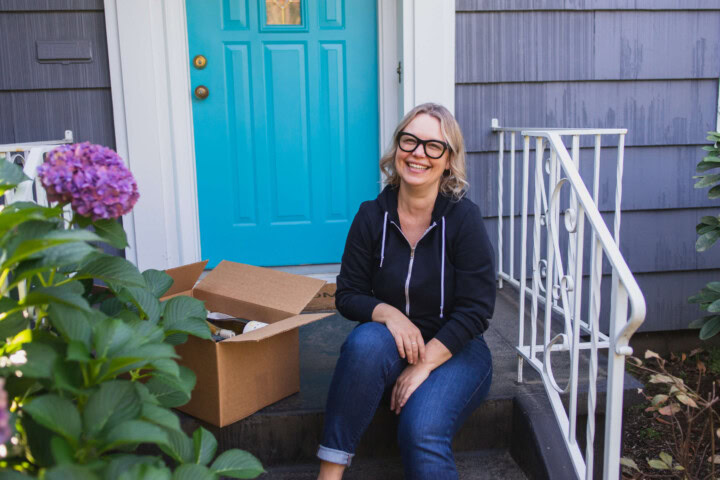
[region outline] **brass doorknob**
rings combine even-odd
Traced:
[[[200,85],[195,88],[194,93],[196,97],[200,100],[203,100],[207,98],[209,94],[209,91],[207,87],[203,85]]]
[[[193,64],[195,68],[199,69],[203,69],[205,68],[207,64],[207,60],[205,56],[201,55],[196,55],[193,59]]]

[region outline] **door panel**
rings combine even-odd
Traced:
[[[204,69],[191,68],[192,89],[205,84],[211,93],[204,101],[193,97],[193,107],[202,253],[213,264],[225,259],[260,265],[280,265],[339,262],[350,222],[360,202],[374,197],[379,189],[376,14],[374,1],[348,2],[341,0],[268,0],[224,0],[217,2],[186,0],[190,57],[201,54],[208,58]],[[284,26],[281,21],[297,23]],[[288,8],[283,13],[277,5]]]

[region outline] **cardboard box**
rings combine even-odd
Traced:
[[[266,406],[299,391],[299,350],[298,327],[328,317],[330,313],[299,315],[326,282],[321,280],[233,262],[223,261],[195,286],[206,265],[207,261],[167,270],[175,282],[162,300],[178,295],[187,295],[204,301],[207,309],[241,318],[269,323],[268,326],[218,342],[190,337],[186,343],[175,348],[181,357],[179,363],[193,370],[198,378],[190,402],[178,409],[217,426],[222,427],[244,418]]]

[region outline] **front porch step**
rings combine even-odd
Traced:
[[[527,478],[506,449],[489,449],[472,452],[465,452],[457,454],[455,458],[460,480],[523,480]],[[391,460],[383,459],[356,459],[347,470],[343,478],[347,480],[402,480],[404,476],[400,460],[396,458]],[[315,462],[310,464],[267,468],[267,473],[258,478],[261,480],[316,480],[319,469],[319,464]]]
[[[336,314],[300,329],[300,353],[301,391],[261,410],[248,418],[223,428],[216,427],[180,413],[182,425],[189,432],[201,425],[210,431],[217,437],[219,452],[231,448],[239,448],[249,451],[259,458],[266,469],[291,465],[316,464],[315,454],[322,432],[324,405],[341,344],[356,324]],[[493,383],[487,399],[471,416],[456,436],[453,447],[459,458],[467,453],[486,450],[512,452],[516,459],[521,439],[513,438],[514,404],[520,396],[529,400],[531,404],[546,402],[546,394],[539,375],[526,364],[523,384],[517,384],[517,356],[513,347],[517,343],[518,313],[516,293],[507,287],[498,292],[494,317],[485,338],[493,354]],[[381,407],[357,449],[355,460],[360,463],[378,461],[384,465],[384,459],[397,458],[399,454],[396,442],[396,418],[387,407]],[[553,357],[553,370],[559,384],[564,385],[568,376],[567,356],[558,352]],[[581,415],[586,407],[587,379],[580,383],[578,406]],[[600,411],[604,409],[604,382],[598,385],[597,405]],[[626,395],[638,386],[631,377],[626,377],[625,387]],[[600,379],[604,378],[604,366],[601,358]],[[581,370],[580,379],[587,378],[586,370]],[[543,410],[553,415],[548,404]],[[386,478],[382,477],[356,477],[361,478]],[[282,478],[305,478],[301,477],[277,477]]]

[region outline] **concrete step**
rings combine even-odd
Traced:
[[[180,413],[182,425],[189,432],[202,425],[215,435],[219,443],[219,452],[231,448],[240,448],[255,454],[268,469],[289,465],[317,464],[315,454],[321,437],[325,402],[340,347],[347,336],[356,324],[336,314],[300,329],[300,392],[267,407],[245,419],[223,428],[216,427]],[[513,439],[514,403],[518,397],[529,399],[530,403],[539,405],[547,401],[544,387],[538,374],[529,366],[525,366],[523,384],[517,384],[517,355],[514,349],[518,333],[518,310],[516,292],[506,288],[499,291],[494,316],[485,337],[493,355],[493,383],[487,399],[469,418],[454,439],[453,450],[461,459],[467,451],[470,466],[479,453],[486,450],[518,453],[512,448],[523,443],[518,439]],[[385,467],[385,459],[395,459],[397,464],[396,419],[388,407],[381,406],[358,447],[356,459],[362,466],[366,460],[371,469],[375,460]],[[559,384],[563,385],[568,377],[569,368],[566,354],[553,354],[553,371]],[[587,380],[581,380],[578,405],[581,415],[586,407]],[[598,384],[598,406],[604,408],[604,381]],[[638,384],[628,376],[625,384],[626,392],[634,391]],[[581,362],[580,380],[586,378],[586,362]],[[604,379],[604,368],[601,359],[600,379]],[[541,408],[552,416],[551,408],[547,405]],[[351,478],[386,478],[385,477],[358,477]],[[276,477],[281,478],[306,478],[302,477]]]
[[[523,480],[527,478],[506,449],[474,451],[457,454],[455,458],[460,480]],[[345,471],[344,480],[400,480],[404,479],[402,466],[398,458],[390,461],[383,459],[360,459],[353,461],[352,466]],[[280,467],[270,467],[267,473],[258,478],[261,480],[316,480],[319,468],[316,462],[311,464]]]

